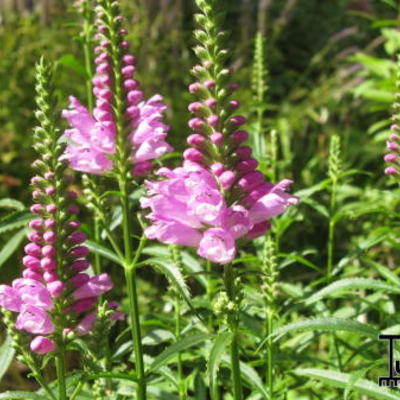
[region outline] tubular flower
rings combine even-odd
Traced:
[[[115,167],[114,159],[117,154],[117,123],[114,111],[117,100],[117,93],[122,93],[124,97],[125,126],[128,132],[126,143],[129,150],[133,167],[132,171],[134,175],[144,176],[153,168],[152,161],[171,151],[171,146],[165,141],[169,127],[163,123],[163,114],[167,108],[160,95],[155,95],[147,100],[143,99],[143,93],[139,88],[139,82],[134,79],[136,61],[134,56],[127,52],[128,43],[123,38],[127,31],[121,27],[122,16],[105,16],[101,8],[97,11],[97,32],[95,38],[98,42],[95,61],[96,71],[93,81],[93,91],[96,101],[96,105],[92,112],[82,105],[75,97],[71,96],[69,108],[63,111],[62,116],[68,121],[70,128],[63,132],[68,144],[63,158],[68,160],[70,167],[76,170],[94,174],[103,174]],[[118,32],[118,57],[114,56],[111,51],[111,33]],[[116,79],[116,74],[121,77],[120,81],[121,87],[117,87],[119,80]]]
[[[64,342],[63,331],[76,331],[80,322],[89,313],[95,312],[99,296],[110,290],[113,286],[111,279],[107,274],[91,276],[83,272],[89,268],[89,263],[86,259],[89,251],[85,245],[86,235],[79,231],[80,223],[76,216],[79,212],[79,208],[75,203],[78,194],[67,189],[72,180],[64,176],[66,163],[59,159],[64,149],[58,142],[58,132],[52,117],[48,112],[53,101],[50,83],[51,77],[50,68],[42,60],[37,67],[37,102],[39,109],[36,114],[40,124],[34,135],[34,147],[42,157],[32,164],[40,172],[31,179],[33,203],[30,210],[37,217],[29,222],[28,244],[24,248],[25,255],[21,261],[24,267],[21,278],[15,279],[10,286],[0,284],[0,307],[16,313],[15,328],[32,335],[30,348],[34,353],[43,354],[54,351],[59,343]]]
[[[220,40],[211,35],[209,27],[210,21],[201,13],[196,19],[202,29],[194,32],[196,37],[207,43],[207,47],[200,44],[194,50],[202,62],[191,70],[198,80],[189,86],[189,91],[197,97],[197,101],[190,104],[188,108],[193,117],[188,124],[193,133],[187,137],[188,148],[183,153],[184,162],[181,167],[174,169],[161,168],[157,173],[160,181],[146,181],[148,196],[142,199],[141,204],[142,208],[149,208],[150,212],[147,216],[152,224],[144,231],[147,237],[168,244],[177,244],[196,247],[198,255],[213,262],[224,264],[231,262],[236,254],[238,240],[245,239],[250,240],[264,234],[270,227],[268,220],[283,213],[291,205],[298,203],[298,198],[289,194],[288,191],[292,182],[286,178],[275,185],[265,181],[263,174],[257,170],[258,163],[252,156],[252,149],[244,144],[250,135],[241,127],[247,122],[244,116],[235,114],[240,102],[229,98],[238,86],[227,81],[231,72],[220,64],[228,52],[220,47]],[[207,10],[208,15],[215,15],[217,12]]]
[[[392,133],[390,135],[388,139],[386,148],[387,148],[388,153],[384,156],[384,160],[387,165],[384,171],[385,174],[395,176],[399,175],[400,169],[400,135],[399,137],[400,129],[397,124],[392,124],[391,129]]]
[[[33,192],[37,202],[31,207],[31,211],[37,214],[37,218],[28,223],[31,230],[28,234],[29,243],[24,247],[25,253],[22,262],[24,266],[22,277],[13,281],[11,286],[0,285],[0,306],[11,311],[18,313],[15,326],[19,330],[35,335],[31,343],[31,350],[39,354],[55,351],[55,343],[51,336],[56,329],[57,311],[56,304],[70,305],[64,308],[64,312],[68,312],[67,320],[70,329],[79,329],[80,320],[86,318],[86,312],[92,312],[96,305],[98,297],[110,290],[113,285],[107,273],[92,277],[82,272],[90,267],[86,257],[89,249],[83,244],[87,236],[78,230],[80,225],[75,216],[77,208],[71,201],[77,196],[74,192],[66,191],[64,199],[66,211],[56,210],[54,197],[61,194],[52,191],[56,184],[55,174],[49,170],[42,176],[36,176],[31,180],[34,187]],[[57,257],[57,243],[64,243],[61,257]],[[85,307],[78,307],[83,299],[90,300]],[[60,219],[62,213],[66,215]]]

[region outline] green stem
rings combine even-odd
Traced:
[[[94,238],[96,243],[101,244],[100,242],[101,238],[100,233],[100,226],[99,221],[97,216],[95,216],[94,219]],[[93,266],[95,274],[97,275],[101,273],[101,261],[99,253],[95,253],[94,258],[94,264]]]
[[[83,31],[84,35],[83,44],[85,67],[87,77],[86,82],[86,86],[88,106],[89,110],[92,110],[94,105],[94,96],[92,90],[92,84],[93,72],[92,68],[91,47],[92,36],[91,21],[91,11],[90,7],[89,2],[86,2],[84,6],[84,19],[85,19]]]
[[[67,400],[66,383],[66,377],[65,356],[65,352],[64,345],[60,343],[58,347],[58,353],[56,359],[56,366],[57,376],[59,395],[59,400]]]
[[[228,325],[230,330],[232,334],[232,339],[230,349],[231,364],[232,374],[233,392],[233,396],[234,400],[243,400],[243,395],[241,381],[240,363],[239,356],[238,326],[238,321],[239,323],[237,312],[228,314]],[[224,266],[224,281],[226,292],[228,297],[231,302],[235,302],[235,276],[232,264],[228,264]]]
[[[57,400],[56,396],[54,394],[45,381],[41,374],[39,370],[38,370],[31,364],[29,364],[29,366],[33,373],[33,375],[35,379],[40,385],[43,389],[49,396],[52,400]]]
[[[181,352],[178,352],[177,359],[178,380],[179,394],[179,400],[187,400],[185,385],[183,378],[182,359]],[[181,311],[180,304],[180,298],[179,293],[175,292],[175,331],[176,341],[179,342],[181,337],[181,326],[180,315]]]
[[[146,400],[146,387],[143,354],[139,316],[139,310],[137,298],[136,279],[136,268],[125,268],[125,275],[127,286],[129,302],[130,306],[129,311],[131,322],[131,328],[133,344],[135,356],[136,376],[138,380],[136,393],[137,395],[137,400]]]
[[[327,261],[327,277],[328,281],[332,279],[333,264],[334,244],[335,227],[335,223],[332,219],[332,215],[334,214],[336,206],[337,186],[337,182],[335,179],[332,184],[330,207],[329,227],[328,238]]]
[[[273,331],[273,319],[274,317],[272,309],[268,310],[266,332],[268,340],[267,345],[267,381],[269,392],[269,396],[271,400],[273,397],[273,392],[274,388],[273,381],[273,340],[271,335]]]

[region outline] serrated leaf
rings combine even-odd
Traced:
[[[230,343],[232,335],[230,332],[220,332],[217,336],[214,342],[210,351],[209,358],[207,365],[209,378],[210,386],[211,393],[214,393],[216,386],[216,380],[219,367],[223,354],[227,345]]]
[[[157,356],[149,367],[148,371],[155,371],[159,368],[168,363],[176,354],[201,343],[213,337],[213,335],[209,334],[201,333],[203,334],[198,334],[186,337],[180,341],[173,344],[165,349],[162,353]]]
[[[382,276],[395,285],[399,287],[400,287],[400,278],[388,268],[388,267],[371,260],[362,258],[364,259],[361,260],[368,265],[372,267]]]
[[[23,399],[24,400],[43,400],[43,394],[39,395],[35,393],[31,392],[19,391],[8,391],[0,394],[0,399],[3,400]]]
[[[0,200],[0,208],[11,208],[16,210],[21,211],[25,209],[25,205],[21,202],[17,200],[10,198],[5,198]]]
[[[400,287],[391,286],[386,283],[382,281],[378,280],[363,278],[347,278],[335,282],[327,286],[319,291],[315,293],[305,301],[305,305],[309,305],[318,301],[325,297],[331,296],[335,294],[341,293],[357,289],[362,289],[379,290],[391,292],[400,294]]]
[[[8,336],[7,336],[3,344],[1,345],[0,350],[0,382],[7,371],[13,359],[15,354],[15,350],[12,346],[12,339]]]
[[[180,249],[180,253],[182,258],[182,262],[186,270],[192,274],[198,282],[202,284],[205,288],[207,285],[207,280],[204,276],[198,273],[205,272],[198,260],[192,256],[186,251]],[[170,257],[169,251],[166,246],[147,246],[143,251],[143,253],[153,256],[157,258],[164,257]]]
[[[311,330],[332,331],[340,331],[355,332],[372,339],[377,340],[379,333],[379,331],[369,325],[356,321],[337,318],[316,318],[314,319],[307,319],[302,321],[289,324],[279,328],[275,329],[271,335],[272,337],[281,336],[287,333],[295,331],[307,331]]]
[[[16,233],[2,248],[0,251],[0,267],[3,265],[14,252],[18,247],[24,238],[26,233],[26,229],[24,228]]]
[[[305,369],[297,369],[293,371],[298,375],[310,377],[321,381],[329,385],[340,388],[346,388],[351,380],[351,375],[339,372],[328,370],[315,369],[311,368],[307,368]],[[371,381],[363,379],[361,379],[353,384],[353,390],[361,394],[363,394],[379,400],[400,400],[400,396],[394,392]]]
[[[197,312],[192,302],[190,293],[183,276],[181,272],[172,262],[167,259],[168,261],[153,257],[144,261],[137,265],[151,265],[158,269],[162,273],[166,276],[170,283],[174,285],[188,305],[192,311],[196,314],[198,318],[202,321],[201,316]]]
[[[88,240],[84,243],[89,249],[91,251],[100,255],[105,258],[110,259],[108,260],[112,261],[117,264],[122,265],[122,263],[118,256],[111,250],[108,248],[97,243],[93,241]]]
[[[32,220],[34,217],[30,212],[26,211],[20,211],[10,214],[0,222],[0,234],[2,234],[9,231],[26,226],[30,220]]]

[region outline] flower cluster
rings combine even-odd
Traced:
[[[153,167],[152,161],[173,149],[165,140],[169,127],[161,121],[166,107],[160,95],[156,95],[147,100],[143,100],[143,93],[139,88],[139,83],[134,78],[136,58],[127,52],[128,43],[124,38],[127,32],[122,26],[122,17],[109,12],[99,5],[96,9],[97,16],[96,23],[97,31],[95,37],[98,43],[95,52],[96,73],[93,79],[93,93],[96,99],[96,104],[92,113],[74,97],[70,97],[70,108],[63,111],[63,117],[67,119],[71,127],[63,133],[68,142],[64,158],[68,160],[71,167],[76,170],[94,174],[102,174],[113,169],[115,165],[114,158],[117,151],[117,126],[120,122],[114,112],[120,101],[122,95],[125,99],[123,106],[124,113],[123,120],[124,128],[128,133],[126,140],[129,145],[131,160],[133,167],[132,173],[137,176],[145,176]]]
[[[391,133],[387,142],[387,150],[390,152],[384,156],[384,160],[388,165],[384,171],[386,175],[399,175],[400,157],[400,139],[399,135],[400,129],[397,124],[392,124],[391,129],[392,133]]]
[[[193,68],[193,73],[199,80],[189,86],[189,91],[199,99],[188,106],[193,116],[188,125],[193,132],[187,140],[190,147],[185,150],[183,166],[174,170],[163,168],[157,174],[167,179],[157,182],[146,182],[150,197],[143,199],[141,204],[143,208],[150,207],[151,213],[147,216],[153,224],[144,231],[148,237],[163,242],[197,247],[200,256],[217,263],[226,264],[234,259],[236,252],[236,241],[241,238],[252,239],[264,234],[270,226],[269,219],[283,213],[289,206],[298,202],[297,198],[287,193],[292,181],[285,179],[276,185],[266,182],[262,173],[257,170],[258,162],[252,156],[252,148],[243,144],[249,137],[248,132],[240,128],[246,123],[246,117],[234,114],[240,103],[229,96],[237,89],[237,85],[227,82],[231,72],[219,64],[228,52],[220,47],[220,35],[210,35],[209,32],[216,29],[216,11],[201,1],[197,2],[204,13],[197,16],[198,23],[205,28],[194,33],[201,41],[208,44],[196,46],[195,51],[203,63]]]
[[[87,333],[90,329],[88,323],[84,324],[86,329],[81,329],[81,324],[87,321],[87,313],[93,313],[99,296],[110,290],[113,285],[109,276],[105,274],[90,276],[84,272],[90,267],[86,258],[90,250],[84,245],[87,236],[79,230],[80,224],[75,215],[80,211],[76,203],[77,194],[68,188],[72,180],[63,176],[67,165],[58,159],[65,148],[58,143],[58,133],[50,111],[53,105],[52,89],[49,85],[51,75],[50,68],[42,61],[37,68],[38,83],[36,87],[38,93],[37,102],[39,109],[36,114],[41,125],[35,130],[34,147],[42,157],[32,164],[40,172],[30,180],[33,187],[32,195],[34,203],[29,210],[37,217],[29,222],[30,231],[28,235],[29,243],[24,247],[25,255],[22,261],[24,268],[21,278],[14,280],[10,286],[0,285],[0,306],[8,310],[18,313],[15,324],[15,329],[35,335],[30,345],[32,351],[39,354],[51,353],[67,333],[74,331],[78,334]]]
[[[112,288],[112,283],[107,273],[91,277],[83,272],[90,266],[86,258],[89,249],[83,244],[87,236],[78,230],[80,225],[75,216],[79,208],[74,204],[66,205],[65,210],[59,210],[53,200],[57,192],[55,185],[53,172],[48,171],[42,176],[36,176],[31,180],[34,186],[33,197],[37,202],[31,207],[31,211],[39,216],[30,222],[28,226],[32,229],[28,235],[29,243],[24,247],[25,255],[22,261],[24,268],[21,278],[14,280],[11,286],[0,285],[0,305],[7,309],[18,313],[15,328],[36,335],[31,344],[32,351],[41,354],[53,351],[56,343],[49,336],[55,332],[57,315],[57,302],[63,305],[63,318],[72,329],[77,325],[77,334],[87,333],[90,328],[85,323],[85,313],[94,309],[99,296],[103,294]],[[76,195],[73,191],[68,191],[64,200],[67,204],[68,199],[75,199]],[[61,226],[57,223],[60,219],[60,213],[64,214],[64,220]],[[57,257],[57,247],[61,249],[61,257]],[[82,323],[88,328],[84,332],[81,327]],[[63,270],[60,269],[59,263],[63,263]],[[83,320],[79,322],[83,315]]]

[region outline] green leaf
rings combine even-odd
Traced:
[[[295,331],[308,331],[312,330],[331,331],[345,331],[358,333],[372,339],[377,340],[379,333],[379,331],[369,325],[361,323],[357,321],[337,318],[316,318],[314,319],[309,319],[289,324],[274,330],[271,336],[275,337],[278,336],[282,336],[287,333]]]
[[[3,400],[23,399],[24,400],[43,400],[43,394],[39,395],[35,393],[31,392],[17,391],[8,391],[0,394],[0,399]]]
[[[388,268],[388,267],[368,259],[364,258],[362,258],[362,262],[363,262],[372,267],[382,276],[395,285],[399,287],[400,287],[400,278]]]
[[[26,226],[29,221],[33,219],[33,215],[30,212],[26,211],[19,211],[10,214],[0,222],[0,234],[19,228]]]
[[[12,339],[8,336],[7,336],[3,344],[1,345],[0,350],[0,382],[7,371],[13,359],[15,354],[15,350],[12,346]]]
[[[182,259],[183,264],[186,270],[190,273],[194,275],[195,279],[205,287],[207,286],[207,279],[202,275],[199,274],[205,271],[204,270],[198,260],[192,256],[186,251],[179,249]],[[147,246],[143,251],[143,253],[153,256],[156,258],[170,258],[168,247],[164,246]]]
[[[122,262],[117,255],[108,248],[97,243],[93,241],[87,240],[85,244],[89,249],[91,251],[104,257],[117,264],[122,265]]]
[[[149,367],[148,371],[154,371],[166,364],[178,353],[182,351],[197,345],[213,337],[213,335],[209,334],[202,333],[199,334],[188,336],[180,341],[173,344],[165,349],[162,353],[157,356]]]
[[[315,293],[305,301],[305,305],[309,305],[318,301],[325,297],[331,296],[336,294],[341,293],[348,291],[352,291],[356,289],[361,289],[380,290],[400,294],[400,287],[396,287],[379,280],[370,279],[362,278],[349,278],[345,279],[339,280],[327,286],[319,291]]]
[[[187,303],[191,310],[196,314],[198,318],[202,321],[201,316],[197,312],[191,300],[191,296],[188,288],[186,284],[183,276],[180,270],[168,258],[165,260],[158,258],[153,257],[142,262],[137,265],[138,267],[142,265],[151,265],[158,269],[162,273],[166,276],[170,283],[174,285]]]
[[[251,367],[243,362],[240,362],[240,370],[242,379],[247,383],[250,388],[253,388],[259,392],[265,400],[269,400],[270,398],[265,386],[257,372]],[[223,358],[223,363],[230,366],[231,364],[229,357],[225,356]]]
[[[220,332],[216,338],[213,344],[209,355],[209,359],[207,365],[209,377],[210,387],[211,392],[214,393],[216,380],[220,362],[226,347],[231,341],[232,336],[230,332]]]
[[[88,375],[84,377],[84,379],[89,380],[95,380],[99,378],[111,378],[136,382],[137,382],[137,378],[135,376],[127,374],[122,373],[106,372],[100,372],[102,373],[97,373]]]
[[[293,371],[298,375],[310,377],[321,381],[329,385],[340,388],[346,388],[352,379],[351,375],[334,371],[308,368],[304,369],[297,369]],[[377,383],[363,379],[360,379],[353,384],[353,390],[361,394],[366,395],[379,400],[400,400],[400,395],[384,387],[380,387]]]
[[[21,242],[24,238],[26,233],[26,229],[24,228],[16,233],[3,247],[0,251],[0,267],[3,265],[14,252],[17,249]]]
[[[58,64],[65,66],[76,72],[83,77],[87,77],[86,71],[84,66],[74,55],[70,54],[65,54],[58,59]]]
[[[16,210],[21,211],[25,209],[25,205],[21,202],[17,200],[10,198],[5,198],[0,200],[0,208],[11,208]]]

